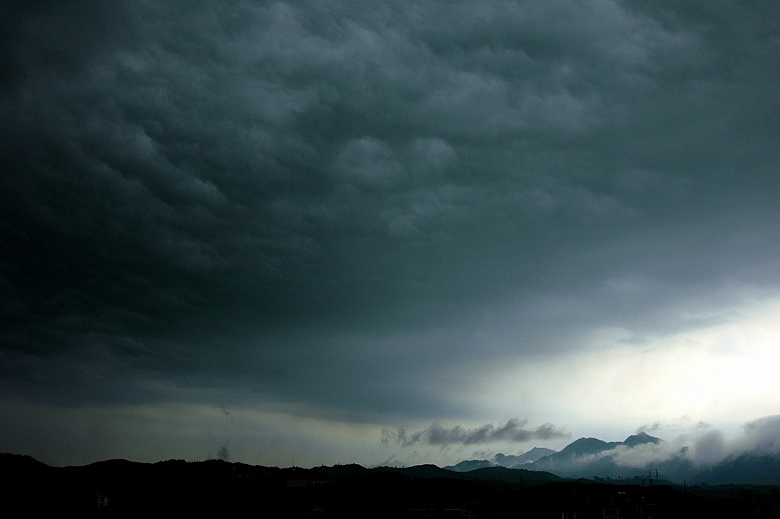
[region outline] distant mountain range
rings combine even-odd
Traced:
[[[453,466],[447,466],[446,469],[458,472],[467,472],[481,468],[499,466],[509,468],[516,468],[525,465],[531,464],[542,458],[557,453],[553,449],[535,447],[529,451],[520,455],[505,455],[501,453],[496,454],[493,460],[464,460]]]
[[[33,512],[43,516],[131,517],[150,513],[167,516],[239,515],[298,518],[323,517],[477,517],[607,517],[685,517],[731,518],[736,517],[776,517],[780,507],[780,494],[775,486],[725,486],[689,487],[661,485],[626,485],[624,481],[565,480],[547,472],[492,466],[461,473],[431,465],[366,468],[356,464],[301,468],[264,467],[216,460],[193,462],[174,460],[151,463],[111,460],[75,467],[50,467],[28,456],[0,453],[0,473],[7,477],[0,489],[3,510],[8,517],[23,517]],[[616,444],[588,438],[579,440],[560,452],[537,458],[535,462],[572,459],[608,452],[600,449],[631,447],[630,439]],[[762,475],[768,477],[778,468],[774,460],[745,458],[738,465],[748,474],[756,464],[766,464]],[[546,452],[540,449],[518,456],[498,456],[494,458],[509,462],[536,458]],[[634,439],[640,447],[649,439],[641,437]],[[712,477],[718,477],[719,467],[712,467]]]
[[[458,472],[467,472],[490,467],[501,467],[546,472],[565,478],[610,479],[640,484],[649,479],[680,484],[727,484],[780,485],[780,453],[750,452],[736,453],[714,464],[698,464],[689,456],[687,447],[676,448],[656,437],[641,432],[620,442],[608,442],[595,438],[579,438],[558,452],[548,449],[535,448],[520,455],[496,454],[492,459],[466,460],[444,468]]]
[[[129,517],[151,512],[172,516],[231,515],[266,515],[272,517],[431,517],[450,517],[455,510],[457,517],[473,514],[475,508],[495,510],[488,515],[496,516],[500,507],[516,507],[517,493],[542,486],[568,484],[563,479],[550,473],[495,467],[461,473],[430,465],[366,468],[356,464],[312,468],[255,466],[218,460],[191,462],[171,460],[154,463],[141,463],[124,460],[107,460],[83,466],[51,467],[28,456],[0,453],[0,473],[6,477],[0,488],[0,499],[6,517],[23,517],[33,510],[39,515],[61,515],[65,513],[92,516],[110,511],[112,517]],[[554,486],[552,493],[571,492]],[[539,495],[532,493],[524,502],[529,503]]]
[[[780,456],[754,451],[735,455],[708,466],[696,465],[688,456],[687,448],[678,449],[642,432],[621,442],[607,442],[594,438],[580,438],[558,452],[537,448],[520,455],[497,454],[490,460],[468,460],[446,468],[430,465],[367,468],[356,464],[300,468],[263,467],[217,460],[194,462],[171,460],[149,464],[113,459],[77,467],[51,467],[28,456],[0,453],[0,472],[8,479],[0,488],[0,497],[8,517],[24,516],[34,509],[41,515],[77,514],[95,516],[109,511],[114,517],[128,517],[153,511],[172,515],[261,514],[282,517],[564,517],[602,517],[607,510],[615,517],[649,517],[655,512],[675,510],[677,514],[658,516],[727,518],[748,516],[777,517],[780,510]]]
[[[0,473],[7,475],[8,483],[0,489],[0,498],[13,510],[21,512],[34,507],[48,513],[58,513],[64,510],[86,511],[102,504],[105,496],[109,496],[112,508],[134,513],[152,509],[165,509],[171,511],[220,512],[228,495],[234,510],[252,510],[258,502],[274,503],[277,507],[296,502],[301,516],[322,503],[355,507],[377,502],[390,496],[406,496],[394,505],[400,510],[415,510],[432,502],[447,508],[456,496],[456,502],[493,503],[485,506],[500,507],[507,503],[518,503],[513,492],[522,491],[530,503],[549,490],[559,497],[575,495],[566,485],[621,488],[608,491],[624,496],[623,487],[636,493],[651,488],[685,493],[695,486],[700,498],[718,486],[717,493],[729,492],[738,485],[750,485],[763,488],[771,502],[780,512],[780,456],[773,434],[753,450],[732,451],[730,456],[719,450],[719,457],[702,456],[702,444],[694,444],[691,449],[639,432],[620,442],[608,442],[595,438],[580,438],[559,451],[537,448],[518,455],[497,454],[490,459],[468,460],[443,468],[433,465],[367,468],[356,464],[315,467],[310,469],[254,466],[217,460],[194,462],[171,460],[154,463],[140,463],[123,460],[110,460],[79,467],[51,467],[28,456],[0,453]],[[707,458],[720,460],[706,465],[700,461]]]

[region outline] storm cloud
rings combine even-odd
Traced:
[[[515,419],[496,427],[424,428],[435,420],[491,424],[517,415],[570,428],[574,415],[545,400],[553,388],[526,388],[499,402],[484,392],[511,367],[551,362],[604,347],[597,337],[612,332],[609,345],[640,353],[659,341],[746,318],[748,310],[780,296],[777,168],[780,163],[780,41],[777,3],[592,1],[322,2],[82,2],[77,4],[5,2],[0,11],[0,296],[0,396],[38,408],[84,409],[92,406],[213,405],[388,429],[388,424],[413,423],[420,430],[401,441],[431,445],[558,438],[557,428],[528,429]]]

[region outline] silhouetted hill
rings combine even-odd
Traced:
[[[0,465],[9,470],[13,471],[18,474],[27,473],[34,474],[38,474],[43,471],[47,471],[53,468],[43,463],[30,456],[8,453],[0,453]]]
[[[564,479],[548,472],[519,469],[512,469],[504,467],[490,467],[473,470],[464,475],[464,476],[474,480],[489,481],[500,481],[505,483],[520,484],[527,486],[532,486],[561,481]]]
[[[7,481],[0,489],[6,517],[31,515],[109,515],[113,517],[133,517],[142,514],[169,514],[177,516],[228,515],[254,515],[297,518],[312,517],[475,517],[603,517],[606,512],[618,517],[741,517],[760,511],[766,518],[772,510],[780,510],[780,494],[775,487],[704,487],[692,489],[634,485],[612,485],[595,482],[565,481],[550,473],[487,466],[464,474],[429,465],[404,468],[379,467],[370,470],[358,465],[342,465],[309,469],[266,467],[220,461],[190,462],[172,460],[150,464],[116,459],[79,467],[52,468],[26,456],[0,455],[0,471]],[[763,465],[766,476],[778,469],[775,458],[745,457],[730,460],[732,468],[740,465],[747,472]],[[712,469],[708,476],[715,479],[725,464]]]
[[[401,468],[387,468],[385,470],[398,472],[414,478],[447,478],[445,479],[457,478],[457,474],[453,473],[453,471],[447,470],[431,464],[425,464],[416,466]]]
[[[364,475],[370,470],[358,464],[348,464],[346,465],[336,465],[329,467],[323,466],[319,468],[333,479],[343,479],[349,477],[356,477]]]
[[[712,485],[737,484],[762,485],[780,485],[780,455],[747,453],[727,459],[710,467],[702,468],[691,472],[688,476],[689,480],[696,483],[704,483]]]
[[[453,466],[448,466],[444,467],[445,469],[457,472],[467,472],[482,468],[491,467],[495,464],[487,460],[465,460],[460,462]]]

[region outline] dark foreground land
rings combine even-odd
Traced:
[[[312,469],[263,467],[220,461],[190,462],[174,460],[151,464],[112,460],[81,467],[50,467],[27,456],[4,454],[0,456],[0,473],[4,482],[0,491],[5,516],[12,517],[23,514],[72,512],[84,516],[128,517],[146,513],[177,514],[239,514],[256,517],[387,518],[488,518],[503,519],[526,518],[602,519],[780,517],[780,492],[775,486],[716,486],[700,487],[617,485],[585,480],[565,480],[548,473],[494,467],[465,473],[458,473],[431,466],[368,469],[355,465],[324,467]]]

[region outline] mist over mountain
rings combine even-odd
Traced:
[[[728,442],[719,430],[708,430],[695,437],[681,437],[669,442],[642,431],[628,437],[623,442],[609,442],[596,438],[578,438],[558,452],[536,448],[517,456],[498,453],[491,460],[468,460],[446,468],[462,472],[493,466],[548,472],[564,478],[603,478],[622,479],[645,478],[657,472],[660,479],[679,484],[685,483],[777,485],[780,481],[780,418],[774,415],[745,425],[742,436]]]

